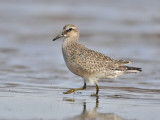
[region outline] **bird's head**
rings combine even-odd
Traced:
[[[53,39],[53,41],[54,41],[60,38],[64,37],[69,38],[67,37],[72,38],[78,37],[77,38],[79,37],[79,31],[77,27],[75,25],[71,24],[68,24],[64,26],[63,29],[62,33],[58,35],[58,36]]]

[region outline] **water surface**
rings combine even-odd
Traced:
[[[160,56],[160,17],[159,13],[160,9],[158,0],[148,1],[150,0],[138,0],[132,1],[124,0],[117,2],[118,1],[101,0],[96,2],[76,1],[71,0],[67,1],[35,0],[15,0],[3,1],[0,1],[0,56],[0,119],[11,120],[27,120],[44,119],[55,120],[59,119],[78,120],[84,119],[111,120],[159,120],[160,116],[160,76],[159,72]],[[80,42],[86,45],[90,48],[103,53],[116,59],[124,59],[132,61],[132,66],[142,67],[143,72],[136,74],[131,74],[120,77],[114,80],[103,80],[99,81],[100,91],[99,98],[89,96],[95,92],[95,86],[88,83],[87,89],[83,91],[79,91],[68,95],[62,93],[69,89],[83,86],[83,80],[69,72],[64,62],[61,50],[62,39],[52,43],[52,39],[61,32],[63,26],[69,22],[78,26],[80,30]]]

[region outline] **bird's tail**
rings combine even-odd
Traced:
[[[126,73],[136,73],[142,71],[142,68],[135,67],[125,66],[118,66],[120,67],[116,70],[124,71]]]
[[[142,68],[134,67],[132,67],[126,66],[127,70],[126,68],[126,72],[133,73],[141,72],[142,70]]]

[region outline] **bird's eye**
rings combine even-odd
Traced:
[[[74,29],[70,28],[69,27],[69,31],[72,31]]]

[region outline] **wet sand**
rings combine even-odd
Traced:
[[[8,1],[0,1],[0,49],[0,119],[9,120],[37,120],[41,119],[48,120],[79,120],[83,119],[112,120],[159,120],[160,116],[160,73],[159,75],[160,67],[160,24],[159,6],[160,2],[158,0],[148,1],[150,0],[133,1],[123,0],[120,4],[116,1],[106,1],[94,2],[91,4],[84,1],[54,1],[46,0],[45,2],[40,0],[29,0],[27,1],[12,0]],[[74,75],[68,70],[64,62],[61,50],[62,40],[53,42],[52,39],[61,32],[63,26],[69,22],[78,26],[80,30],[80,42],[84,44],[90,48],[103,53],[116,59],[124,59],[132,61],[132,66],[142,67],[143,72],[136,74],[131,74],[120,77],[114,80],[111,79],[99,81],[100,89],[99,98],[89,96],[95,92],[95,86],[87,82],[87,89],[82,91],[78,91],[72,94],[66,95],[62,93],[69,89],[83,86],[83,79]]]

